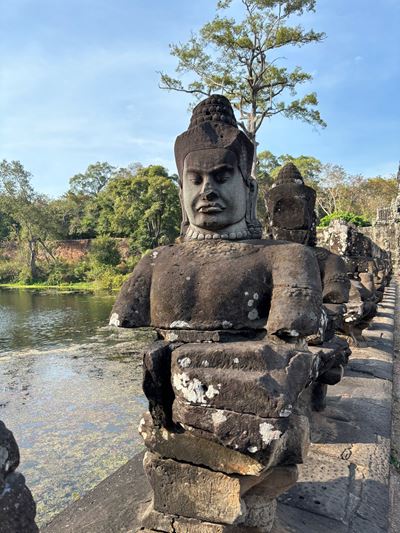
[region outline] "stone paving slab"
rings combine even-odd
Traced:
[[[389,498],[389,468],[391,424],[394,311],[395,307],[395,284],[386,289],[384,299],[370,329],[364,332],[365,346],[353,349],[350,364],[341,383],[328,389],[328,408],[322,413],[315,413],[312,422],[312,443],[306,463],[300,467],[299,482],[281,498],[278,508],[277,518],[273,533],[379,533],[388,531],[389,499],[397,505],[400,500],[400,483],[397,477],[391,481],[393,487]],[[142,454],[139,454],[81,499],[73,503],[41,531],[45,533],[133,533],[139,525],[139,516],[151,499],[150,488],[142,469]],[[398,513],[394,512],[391,533],[399,532],[400,528],[394,529]]]
[[[298,483],[279,500],[284,504],[316,515],[330,518],[334,523],[322,529],[317,522],[309,524],[307,531],[318,533],[322,531],[345,531],[349,533],[375,533],[388,531],[389,505],[389,471],[392,395],[394,317],[396,289],[393,284],[386,291],[377,316],[368,330],[364,332],[365,346],[354,348],[345,376],[339,384],[329,388],[327,407],[323,413],[314,413],[312,423],[312,444],[306,463],[299,467],[300,474]]]

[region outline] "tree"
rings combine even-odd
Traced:
[[[102,192],[97,196],[97,203],[99,214],[97,230],[99,234],[108,235],[116,237],[131,237],[135,251],[142,252],[149,248],[172,242],[178,235],[181,216],[178,191],[175,181],[175,176],[170,177],[164,167],[156,165],[146,167],[136,167],[135,175],[129,169],[121,169]]]
[[[80,194],[88,196],[96,196],[106,185],[113,176],[116,170],[117,169],[107,162],[97,162],[94,164],[89,165],[85,172],[74,175],[70,180],[70,191],[76,194]]]
[[[64,237],[69,238],[92,238],[96,236],[96,226],[99,213],[98,213],[96,197],[105,188],[108,183],[115,175],[117,169],[107,162],[97,162],[89,165],[84,173],[78,173],[69,179],[70,189],[60,199],[56,200],[54,205],[57,210],[61,225],[64,230]]]
[[[265,119],[281,114],[288,118],[295,118],[315,125],[326,126],[316,108],[318,101],[314,91],[296,99],[296,88],[312,79],[311,74],[304,72],[300,66],[290,69],[278,65],[282,58],[276,54],[291,46],[302,46],[310,43],[323,41],[325,34],[312,30],[306,31],[302,26],[292,24],[292,18],[315,9],[316,0],[240,0],[243,8],[243,18],[239,20],[219,14],[231,8],[232,0],[218,0],[217,5],[217,14],[213,20],[205,24],[197,34],[193,34],[187,43],[170,45],[171,54],[179,59],[176,70],[179,74],[192,73],[196,78],[186,86],[178,79],[161,72],[160,88],[181,91],[193,94],[200,98],[215,93],[225,94],[239,112],[240,120],[239,124],[257,148],[257,134]],[[256,178],[257,152],[255,148],[252,175]]]
[[[398,190],[398,184],[397,179],[393,176],[389,178],[385,178],[381,176],[377,176],[366,180],[358,187],[357,196],[357,212],[361,213],[371,220],[376,217],[377,209],[380,207],[390,206],[391,202],[396,198]]]
[[[47,237],[57,235],[58,228],[54,211],[46,196],[36,193],[30,182],[31,175],[18,160],[9,162],[3,160],[0,164],[0,185],[3,208],[8,217],[14,221],[14,229],[20,244],[27,247],[27,265],[30,279],[35,280],[38,276],[37,260],[39,245],[47,255],[53,258],[52,253],[46,243]]]

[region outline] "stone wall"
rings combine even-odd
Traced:
[[[76,263],[84,259],[89,252],[93,239],[77,239],[75,240],[63,240],[57,241],[49,245],[49,247],[56,258],[72,263]],[[0,243],[0,259],[12,260],[17,259],[19,248],[17,242]],[[122,259],[126,259],[129,255],[129,243],[128,239],[122,238],[115,238]],[[41,258],[41,248],[39,251],[39,258]]]
[[[372,226],[363,228],[357,228],[360,232],[369,237],[379,246],[385,250],[391,252],[393,265],[393,269],[394,273],[399,273],[400,269],[400,223],[396,222],[392,222],[387,224],[378,223]]]

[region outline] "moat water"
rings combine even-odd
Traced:
[[[63,508],[89,490],[127,461],[142,447],[137,428],[140,416],[146,406],[141,389],[141,352],[155,336],[147,330],[123,330],[107,327],[107,320],[116,295],[103,294],[99,295],[3,289],[0,293],[0,418],[13,432],[20,447],[21,459],[20,471],[24,475],[37,503],[37,523],[42,526]]]

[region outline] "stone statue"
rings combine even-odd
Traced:
[[[19,449],[12,432],[8,430],[4,423],[0,420],[0,531],[6,533],[38,533],[39,530],[35,522],[36,506],[31,493],[26,485],[24,476],[16,471],[20,461]]]
[[[346,271],[351,283],[350,295],[343,321],[340,325],[339,329],[351,338],[354,345],[358,345],[363,342],[362,331],[369,326],[370,322],[377,312],[377,304],[381,301],[385,287],[390,283],[392,267],[390,254],[378,246],[368,237],[362,233],[353,225],[340,220],[334,220],[328,227],[318,232],[318,239],[327,248],[333,252],[340,255],[346,266]]]
[[[345,263],[340,256],[331,252],[325,248],[317,246],[316,231],[316,216],[315,212],[316,194],[315,190],[305,184],[300,172],[293,163],[287,163],[279,172],[276,180],[266,195],[266,202],[269,219],[269,229],[273,239],[300,243],[312,247],[318,261],[321,278],[323,294],[323,302],[331,304],[342,304],[348,302],[350,284]]]
[[[183,220],[179,243],[158,248],[143,257],[123,287],[113,308],[110,323],[122,327],[153,326],[161,338],[145,353],[143,389],[149,401],[150,412],[144,415],[139,429],[149,450],[145,457],[144,466],[154,491],[153,503],[142,522],[147,531],[170,531],[172,526],[195,532],[243,531],[244,526],[259,531],[270,531],[274,520],[275,498],[295,483],[298,463],[302,462],[309,443],[308,419],[297,405],[299,397],[318,374],[320,360],[308,351],[306,338],[317,334],[325,320],[318,263],[312,250],[302,244],[261,240],[261,228],[255,216],[257,186],[250,176],[253,145],[238,128],[229,102],[224,96],[210,96],[194,109],[189,128],[176,139],[175,156],[179,173]]]
[[[320,345],[325,351],[325,359],[330,359],[331,363],[327,364],[325,372],[319,375],[317,383],[313,387],[313,406],[317,411],[324,408],[327,385],[335,384],[341,379],[343,368],[347,363],[350,352],[348,345],[345,341],[333,337],[336,330],[340,328],[343,323],[346,312],[346,304],[349,300],[350,282],[348,278],[346,264],[340,256],[322,247],[316,246],[316,216],[315,212],[316,194],[315,190],[305,184],[302,175],[293,163],[286,163],[279,172],[276,180],[266,195],[265,199],[268,213],[269,233],[273,239],[301,243],[310,247],[318,262],[321,281],[324,310],[326,314],[326,322],[324,330],[316,337],[309,339],[309,344]]]

